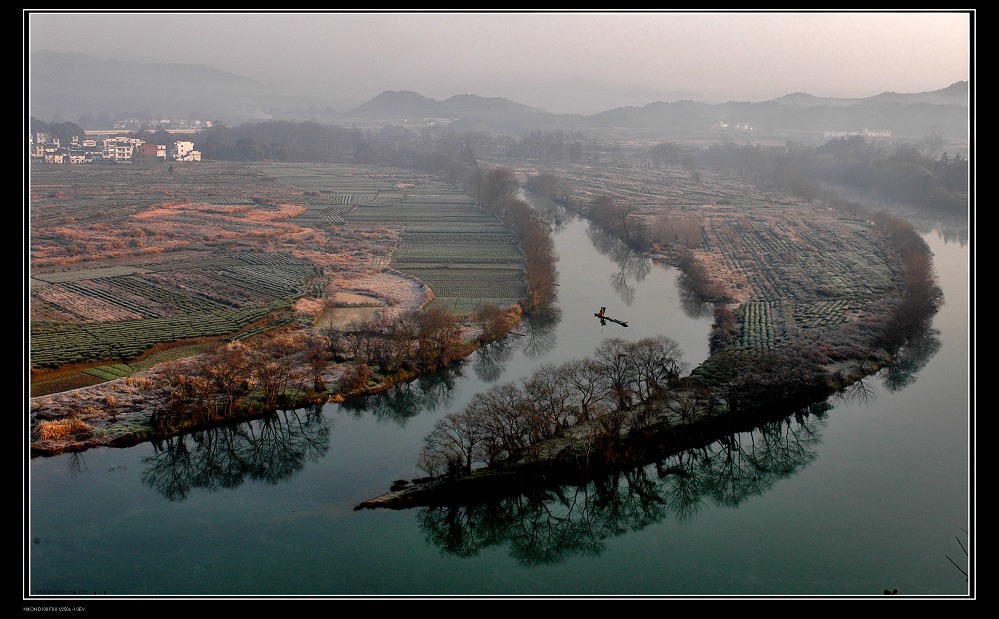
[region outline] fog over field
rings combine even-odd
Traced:
[[[34,10],[25,11],[25,60],[29,76],[31,51],[47,50],[142,62],[202,64],[300,93],[307,92],[342,108],[358,105],[387,90],[411,90],[438,100],[465,93],[505,98],[556,113],[591,114],[616,107],[688,99],[702,102],[765,101],[798,91],[821,97],[869,97],[885,92],[917,93],[939,89],[973,77],[974,12],[956,9],[949,11],[808,12],[642,11],[443,12],[439,11],[293,12],[72,11]]]

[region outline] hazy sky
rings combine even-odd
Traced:
[[[532,105],[546,104],[551,111],[592,111],[581,109],[552,109],[553,104],[582,108],[588,104],[559,98],[563,79],[596,82],[623,96],[629,93],[678,93],[700,101],[762,101],[799,91],[819,96],[868,97],[885,91],[920,92],[939,89],[971,77],[973,12],[955,9],[951,12],[450,12],[152,12],[26,12],[26,50],[48,49],[138,60],[203,64],[271,83],[313,84],[320,92],[339,92],[347,99],[366,100],[386,90],[412,90],[439,100],[462,93],[504,97]]]

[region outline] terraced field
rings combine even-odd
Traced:
[[[260,166],[266,174],[301,189],[312,196],[305,212],[294,219],[306,225],[340,224],[349,227],[375,228],[384,227],[399,231],[398,241],[391,254],[388,268],[414,276],[426,283],[434,293],[434,304],[460,314],[468,313],[484,302],[503,306],[518,302],[524,295],[523,271],[524,261],[511,233],[492,215],[477,207],[473,199],[444,183],[423,178],[410,171],[346,166],[310,166],[305,170],[290,170],[284,165]]]
[[[420,277],[434,292],[433,302],[463,312],[485,302],[504,304],[516,302],[523,293],[521,256],[508,231],[492,216],[477,208],[472,199],[449,185],[407,170],[362,167],[289,164],[237,165],[206,162],[167,170],[116,166],[36,166],[30,176],[30,361],[35,370],[106,361],[121,361],[119,369],[157,344],[212,338],[243,338],[297,319],[307,323],[317,318],[292,311],[298,298],[324,299],[331,290],[371,295],[385,300],[385,311],[398,311],[424,302],[407,278]]]
[[[856,335],[850,326],[875,312],[874,306],[897,293],[897,280],[901,266],[872,222],[782,193],[753,187],[749,184],[704,170],[696,178],[686,170],[578,165],[563,165],[520,169],[522,177],[543,172],[559,178],[570,191],[572,202],[584,209],[595,197],[605,196],[631,209],[630,218],[641,221],[649,232],[658,259],[675,265],[681,252],[688,249],[723,288],[736,318],[736,332],[726,347],[747,351],[771,351],[781,346],[807,340],[839,343]],[[676,236],[657,236],[658,232],[686,227],[691,242],[679,243]]]

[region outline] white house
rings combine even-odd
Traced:
[[[133,156],[136,145],[135,142],[141,143],[141,140],[120,138],[106,138],[103,144],[103,158],[118,161],[131,161]]]
[[[177,141],[173,143],[170,154],[170,158],[174,159],[181,160],[190,152],[194,150],[194,143],[190,141]]]

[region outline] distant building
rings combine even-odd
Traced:
[[[829,140],[829,139],[849,137],[861,135],[859,132],[852,131],[825,131],[823,134],[823,138]]]
[[[83,147],[84,155],[84,163],[90,163],[102,159],[102,148],[95,144],[89,145],[85,144]]]
[[[131,162],[133,158],[135,149],[137,145],[136,140],[141,144],[141,140],[137,140],[128,138],[109,138],[104,140],[103,147],[102,157],[107,160],[118,162]]]
[[[190,152],[194,150],[194,143],[190,141],[175,141],[171,147],[169,155],[171,159],[182,160]]]
[[[753,127],[747,123],[730,123],[727,121],[720,121],[713,124],[711,129],[718,130],[727,130],[732,129],[740,131],[753,131]]]
[[[179,141],[168,144],[145,143],[142,139],[119,136],[106,137],[99,140],[88,136],[82,140],[75,136],[69,145],[65,146],[60,145],[59,140],[41,132],[28,135],[28,154],[31,162],[56,164],[67,163],[75,164],[101,162],[154,164],[170,160],[190,162],[201,162],[201,152],[194,149],[195,144],[191,141]]]
[[[87,154],[84,148],[77,145],[75,145],[67,149],[66,161],[71,164],[77,164],[88,163]]]
[[[194,142],[188,141],[175,141],[171,147],[169,155],[169,158],[178,161],[201,161],[201,152],[194,149]]]
[[[869,130],[865,128],[862,133],[865,137],[884,138],[891,138],[891,130]]]
[[[144,143],[139,145],[134,151],[134,161],[137,163],[149,163],[154,164],[162,162],[166,160],[166,146],[149,143]]]
[[[849,137],[859,136],[877,138],[891,138],[891,130],[872,130],[864,129],[861,131],[825,131],[823,134],[824,139],[830,140],[829,139]]]

